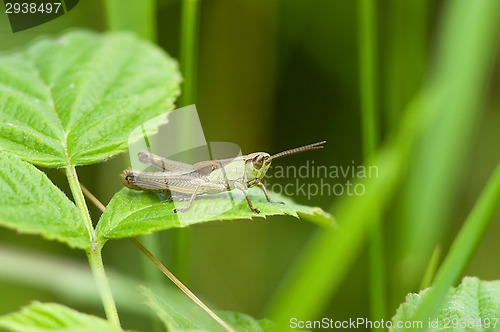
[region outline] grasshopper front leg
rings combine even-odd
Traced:
[[[256,213],[260,213],[260,211],[258,209],[254,208],[252,203],[249,197],[247,192],[247,188],[243,185],[237,182],[236,181],[235,186],[236,188],[243,192],[243,193],[252,212]]]
[[[262,189],[265,195],[268,202],[272,203],[281,204],[285,204],[284,202],[280,201],[275,201],[271,200],[271,199],[267,191],[267,190],[262,182],[260,182],[255,185],[259,186]]]

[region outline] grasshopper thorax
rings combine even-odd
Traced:
[[[246,172],[247,186],[251,187],[255,185],[260,182],[265,175],[271,164],[272,158],[268,153],[262,152],[257,152],[248,155],[246,159],[245,170]]]

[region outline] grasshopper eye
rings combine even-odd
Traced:
[[[254,157],[252,161],[254,168],[258,170],[258,169],[262,168],[264,161],[264,156],[262,155],[258,155]]]

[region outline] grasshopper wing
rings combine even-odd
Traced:
[[[230,159],[212,160],[204,161],[196,163],[192,166],[194,170],[198,172],[201,176],[206,176],[208,175],[215,170],[224,167],[235,160],[237,158],[228,158]]]
[[[141,149],[138,153],[139,160],[143,163],[154,167],[161,171],[179,172],[183,172],[188,173],[194,170],[192,165],[163,158],[152,153]]]
[[[131,189],[158,192],[162,192],[167,191],[185,194],[192,194],[196,191],[199,193],[207,193],[212,194],[227,190],[225,184],[211,183],[199,177],[195,177],[181,173],[149,172],[144,172],[133,170],[127,170],[121,174],[121,178],[123,185]]]

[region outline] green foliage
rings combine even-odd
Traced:
[[[323,159],[333,164],[359,157],[355,112],[320,112],[324,110],[368,109],[365,102],[373,91],[382,98],[368,102],[388,112],[380,127],[386,144],[375,152],[378,158],[365,163],[379,166],[381,178],[365,180],[366,196],[335,198],[336,214],[342,225],[337,230],[319,230],[300,254],[288,280],[280,284],[268,315],[278,323],[296,313],[307,318],[320,317],[335,294],[334,315],[344,317],[352,307],[338,303],[356,298],[355,293],[337,292],[368,235],[380,242],[378,221],[387,231],[387,251],[368,249],[373,258],[387,258],[388,269],[373,260],[378,271],[391,271],[389,284],[374,275],[349,280],[363,285],[367,278],[380,288],[366,297],[373,299],[382,293],[390,294],[393,302],[415,287],[435,242],[448,244],[488,169],[484,155],[497,156],[491,147],[498,137],[482,130],[494,127],[490,113],[480,114],[479,105],[484,96],[491,71],[493,50],[497,47],[499,2],[410,1],[389,0],[384,8],[372,7],[370,16],[353,17],[355,4],[372,2],[320,2],[313,4],[291,0],[284,7],[250,3],[240,6],[218,8],[205,18],[203,41],[203,76],[186,75],[187,88],[199,85],[202,99],[218,107],[205,116],[218,120],[206,132],[211,134],[220,129],[243,133],[237,139],[256,146],[272,137],[281,143],[293,136],[326,133],[343,147]],[[36,233],[94,253],[94,271],[102,296],[106,281],[100,255],[101,244],[111,238],[121,238],[204,222],[288,214],[331,226],[330,216],[319,209],[301,206],[272,193],[273,199],[286,201],[287,205],[269,204],[259,189],[250,190],[251,199],[262,214],[252,214],[240,192],[233,192],[234,202],[225,198],[226,194],[200,197],[186,213],[173,214],[174,204],[158,195],[123,189],[115,195],[94,231],[73,166],[102,161],[126,149],[131,130],[145,121],[172,108],[179,91],[180,76],[175,62],[155,46],[124,33],[98,34],[87,32],[71,32],[59,37],[41,40],[16,53],[0,55],[0,225],[25,233]],[[427,315],[443,319],[499,317],[498,283],[467,279],[445,299],[450,287],[459,280],[497,211],[500,200],[500,174],[497,170],[493,187],[488,187],[448,252],[430,290],[409,296],[398,312],[398,319],[426,319]],[[157,29],[166,48],[177,49],[174,24],[179,1],[148,1],[146,5],[132,1],[107,0],[107,20],[112,30],[127,28],[153,39]],[[175,298],[151,296],[149,302],[169,328],[210,330],[214,323],[204,312],[192,313],[193,304],[183,294]],[[38,169],[27,163],[66,168],[76,206]],[[67,309],[37,304],[1,321],[24,323],[17,330],[30,330],[26,323],[41,312],[54,318]],[[249,34],[231,43],[217,34],[238,22],[253,22]],[[265,329],[262,323],[236,313],[219,313],[231,325],[251,330]],[[477,152],[484,157],[465,160],[479,114],[485,115]],[[272,274],[249,276],[240,283],[255,282],[255,290],[276,282],[285,266],[277,267]],[[358,67],[362,79],[357,83],[355,66],[355,31],[372,34],[369,40],[360,39],[361,61],[370,61],[369,67]],[[300,243],[283,247],[279,239],[263,240],[253,244],[266,253],[275,246],[295,253]],[[181,63],[196,72],[196,48],[180,47]],[[257,264],[272,265],[283,256],[253,256]],[[264,301],[264,293],[240,304],[254,309]],[[374,58],[378,52],[363,52],[363,48],[380,42],[380,61]],[[189,246],[182,244],[169,253],[180,258]],[[242,271],[252,262],[246,259],[230,267]],[[95,326],[68,326],[65,330],[96,330]],[[373,87],[358,95],[356,86],[368,83]],[[427,55],[433,53],[430,71],[424,69]],[[208,286],[222,278],[202,276]],[[373,114],[360,114],[365,124],[373,121]],[[4,265],[1,271],[14,271],[19,264]],[[106,167],[106,172],[117,181],[117,171]],[[372,308],[382,310],[384,298],[380,298]],[[466,184],[467,195],[459,195],[458,187]],[[221,303],[228,302],[222,290],[217,292]],[[200,23],[198,18],[195,23],[183,22],[188,30]],[[111,295],[103,301],[110,312]],[[199,6],[198,1],[185,0],[184,4]],[[372,79],[377,72],[385,73],[380,80]],[[289,227],[275,234],[288,236]],[[378,24],[369,24],[374,17],[381,18]],[[212,247],[215,253],[224,254],[219,247]],[[497,98],[487,104],[495,109]],[[100,170],[95,178],[107,178]],[[155,132],[154,124],[144,132]],[[158,27],[154,18],[163,17]]]
[[[174,99],[178,95],[180,76],[175,62],[151,44],[125,33],[111,33],[100,35],[89,32],[74,31],[56,38],[41,40],[21,52],[3,55],[0,64],[0,74],[3,80],[0,86],[0,125],[2,129],[0,136],[0,148],[38,165],[61,167],[96,162],[110,157],[126,149],[131,131],[147,120],[172,108]],[[187,221],[180,224],[178,215],[173,213],[173,204],[160,199],[157,195],[140,193],[124,189],[113,198],[98,226],[98,239],[130,237],[172,227],[179,227],[210,220],[249,218],[253,216],[244,200],[234,208],[231,201],[215,196],[209,200],[200,200],[180,218]],[[19,161],[9,158],[16,165],[2,170],[4,181],[26,167],[35,176],[25,175],[22,185],[27,186],[25,194],[4,196],[4,204],[11,206],[3,211],[2,223],[22,231],[42,234],[47,237],[57,239],[76,247],[89,248],[90,224],[87,231],[75,207],[36,169]],[[316,222],[331,225],[331,217],[319,209],[297,205],[290,201],[285,205],[269,204],[260,192],[251,196],[263,215],[287,214],[297,216],[297,212],[317,216]],[[11,217],[14,202],[19,206],[30,199],[30,193],[46,206],[42,209],[24,209],[25,222],[20,224],[21,213]],[[28,181],[35,183],[41,176],[44,180],[44,186],[27,185]],[[155,130],[154,123],[144,130],[149,133]],[[61,211],[57,214],[51,212],[60,204]],[[49,201],[50,195],[57,196],[57,200]],[[42,199],[45,189],[49,198]]]
[[[134,129],[148,120],[171,109],[179,90],[180,77],[176,62],[156,47],[131,35],[123,33],[98,34],[89,32],[74,31],[55,38],[41,40],[22,51],[0,56],[0,149],[8,150],[37,165],[56,167],[94,163],[111,157],[127,149],[129,136]],[[144,130],[152,133],[156,128],[150,127]]]
[[[452,328],[457,331],[464,331],[468,330],[483,331],[498,330],[500,323],[498,319],[500,316],[500,281],[482,281],[474,277],[465,277],[460,285],[449,292],[445,303],[440,309],[437,314],[431,321],[438,322],[438,326],[431,326],[430,331],[450,330]],[[397,310],[396,315],[392,318],[393,326],[399,321],[411,321],[418,310],[429,293],[430,288],[417,294],[409,294],[405,301]],[[405,330],[403,329],[392,328],[393,331]],[[428,325],[428,321],[423,321],[424,326]]]
[[[435,277],[432,289],[417,314],[416,319],[424,319],[433,315],[446,295],[448,288],[453,285],[460,277],[474,253],[485,233],[500,207],[500,164],[499,164],[485,187],[471,212],[454,241],[445,259]]]
[[[269,203],[259,188],[249,190],[250,197],[261,214],[251,212],[241,191],[232,193],[234,200],[227,199],[227,193],[201,198],[185,213],[173,214],[174,204],[156,194],[133,191],[125,188],[114,196],[94,231],[74,166],[105,160],[127,149],[130,142],[155,132],[159,123],[145,122],[170,110],[179,92],[180,77],[176,62],[151,44],[126,33],[97,34],[92,32],[74,31],[55,38],[41,39],[22,51],[0,55],[0,138],[0,225],[26,233],[39,234],[49,239],[55,239],[76,248],[85,249],[101,295],[108,321],[83,314],[57,304],[34,303],[19,312],[0,317],[0,326],[15,331],[107,331],[120,329],[120,324],[115,305],[102,264],[101,251],[103,243],[110,238],[131,237],[173,227],[182,227],[206,221],[219,220],[250,219],[255,216],[280,215],[304,216],[324,226],[332,226],[332,217],[320,209],[296,204],[287,198],[272,194],[274,199],[286,201],[285,205]],[[168,326],[180,329],[185,325],[210,331],[220,328],[210,317],[208,323],[178,309],[179,301],[170,303],[167,311],[150,295],[150,301]],[[29,163],[44,166],[65,168],[75,205],[49,180],[45,174]],[[261,331],[270,326],[268,321],[259,322],[243,314],[220,313],[237,331]],[[141,136],[129,137],[134,129],[143,125]]]
[[[0,225],[25,233],[40,234],[46,238],[59,240],[73,247],[85,249],[91,246],[90,238],[80,214],[75,205],[48,179],[46,175],[35,167],[4,151],[0,151],[0,193]]]
[[[169,331],[206,331],[215,332],[224,330],[216,321],[192,302],[188,300],[180,294],[173,294],[169,293],[169,296],[159,296],[146,287],[142,287],[143,292],[147,298],[146,304],[151,307],[161,320]],[[236,331],[241,332],[256,332],[269,330],[273,325],[267,320],[257,320],[245,314],[229,312],[220,312],[216,314]]]
[[[108,322],[101,318],[82,313],[62,305],[54,303],[47,303],[33,302],[33,303],[21,309],[20,311],[2,316],[0,316],[0,327],[7,331],[18,332],[45,332],[49,331],[58,332],[85,332],[90,331],[109,332],[117,330]]]
[[[413,257],[412,264],[400,266],[398,278],[402,283],[415,282],[415,286],[426,265],[434,247],[441,235],[448,233],[450,220],[454,215],[457,196],[456,192],[463,178],[466,162],[470,157],[471,137],[477,130],[477,124],[481,113],[477,111],[484,99],[484,94],[498,41],[500,1],[480,1],[473,4],[459,1],[450,1],[447,10],[443,11],[440,33],[436,37],[436,43],[439,47],[435,57],[432,81],[427,83],[426,87],[436,98],[435,103],[427,108],[435,115],[423,130],[412,156],[412,162],[409,169],[407,183],[401,193],[401,220],[405,221],[401,228],[402,232],[399,238],[401,245],[400,257]]]
[[[291,315],[309,319],[319,316],[331,302],[333,295],[337,292],[348,269],[353,263],[363,244],[367,234],[372,233],[375,222],[375,212],[389,207],[399,186],[406,185],[404,177],[412,160],[415,145],[431,126],[437,133],[436,139],[425,146],[425,151],[434,151],[440,155],[431,154],[422,159],[425,168],[439,169],[440,180],[430,180],[425,176],[414,183],[418,187],[441,193],[446,191],[450,196],[442,195],[448,201],[454,189],[447,182],[455,173],[456,165],[462,164],[453,156],[451,166],[446,158],[462,149],[461,139],[457,139],[467,122],[449,120],[456,127],[451,129],[455,136],[444,137],[439,120],[447,121],[455,115],[446,115],[448,111],[454,110],[457,105],[470,115],[477,112],[476,106],[482,92],[482,85],[486,80],[493,49],[496,45],[498,2],[490,1],[467,3],[451,1],[442,32],[447,42],[439,43],[435,52],[440,61],[429,75],[431,79],[405,108],[397,127],[377,153],[377,158],[368,161],[367,165],[376,165],[380,171],[380,178],[363,181],[366,187],[366,194],[360,198],[343,197],[336,205],[335,215],[340,224],[337,232],[318,230],[304,249],[269,306],[267,317],[278,323],[288,320]],[[409,211],[416,211],[419,218],[395,218],[396,232],[392,242],[396,242],[390,257],[394,257],[408,265],[398,271],[395,283],[420,275],[419,272],[409,273],[417,265],[414,256],[401,254],[396,249],[415,242],[418,256],[423,245],[433,237],[443,216],[440,202],[430,200],[431,195],[416,190],[419,194],[417,199],[409,200]],[[482,234],[478,230],[489,223],[491,215],[484,214],[477,221],[481,226],[471,232],[466,238],[482,239]],[[476,248],[468,245],[455,262],[467,263]],[[456,282],[449,277],[456,277],[456,269],[464,267],[457,265],[452,269],[450,263],[450,269],[442,275],[444,283]],[[431,202],[437,209],[423,208],[426,204],[415,203],[423,200]],[[454,144],[452,152],[447,149],[435,150],[437,146],[448,146],[449,141]],[[456,31],[465,31],[474,37],[463,39]],[[492,209],[498,208],[492,194],[490,200]],[[416,227],[424,231],[420,233],[411,230]],[[398,237],[404,232],[409,238]],[[426,213],[434,213],[431,219]],[[460,179],[457,175],[452,181]],[[427,224],[430,219],[435,223]],[[418,171],[425,175],[425,171]]]
[[[254,217],[264,217],[268,215],[291,215],[296,217],[300,214],[307,214],[313,220],[324,225],[331,226],[333,220],[331,216],[319,208],[310,207],[297,204],[289,199],[273,193],[269,194],[276,200],[283,200],[286,204],[269,203],[260,188],[249,188],[249,196],[256,208],[260,210],[260,214],[255,213],[250,210],[242,193],[236,190],[231,192],[235,200],[230,200],[225,197],[225,193],[198,198],[187,211],[179,213],[173,213],[176,204],[187,204],[187,202],[175,203],[157,194],[141,192],[124,188],[113,197],[101,218],[96,230],[98,239],[132,237],[174,227],[184,227],[194,224],[209,221],[243,219],[250,219]]]

